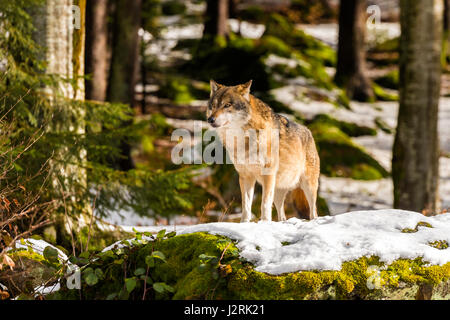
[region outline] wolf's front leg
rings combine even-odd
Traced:
[[[262,188],[262,192],[261,215],[261,220],[266,221],[271,221],[272,217],[272,208],[274,197],[275,183],[276,179],[275,175],[264,175],[262,179],[263,179]]]
[[[239,180],[241,192],[242,200],[242,213],[241,222],[250,222],[252,214],[251,210],[254,192],[255,179],[251,177],[245,177],[239,176]]]

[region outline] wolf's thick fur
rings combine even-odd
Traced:
[[[284,203],[287,193],[293,190],[294,205],[302,218],[313,219],[317,217],[316,202],[320,169],[320,162],[312,134],[307,128],[273,112],[271,108],[263,102],[250,94],[251,80],[245,84],[230,87],[221,85],[211,80],[211,94],[207,111],[208,122],[216,129],[225,147],[229,152],[236,147],[235,141],[227,141],[227,131],[237,129],[245,131],[251,129],[269,132],[274,129],[279,131],[279,152],[277,157],[268,156],[266,164],[239,164],[235,157],[231,159],[238,173],[242,197],[242,215],[241,222],[248,222],[251,218],[251,205],[256,181],[262,185],[261,220],[271,221],[272,203],[276,206],[279,221],[285,221]],[[270,138],[266,140],[269,145],[268,150],[273,142]],[[246,154],[248,155],[248,144],[246,144]]]

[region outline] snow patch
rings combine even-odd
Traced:
[[[436,249],[428,244],[434,241],[446,241],[450,244],[450,214],[444,214],[433,217],[427,217],[415,212],[389,209],[385,210],[350,212],[336,216],[320,217],[312,221],[308,221],[292,218],[285,222],[233,223],[213,223],[188,226],[178,234],[185,234],[197,232],[205,232],[225,236],[238,241],[237,246],[240,250],[240,254],[242,258],[254,264],[256,270],[276,275],[304,270],[339,270],[343,262],[357,259],[364,256],[376,255],[384,262],[388,264],[399,258],[412,259],[419,257],[434,265],[440,265],[450,262],[450,248],[442,250]],[[402,233],[404,228],[415,229],[419,222],[428,222],[433,228],[419,227],[416,233]]]

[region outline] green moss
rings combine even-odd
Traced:
[[[5,284],[10,290],[13,297],[17,296],[20,294],[24,296],[30,295],[34,293],[34,288],[45,284],[49,285],[57,280],[61,276],[63,268],[60,262],[46,260],[41,254],[39,254],[32,250],[20,249],[9,251],[8,256],[15,262],[15,268],[12,270],[7,269],[0,272],[0,282]]]
[[[167,98],[178,104],[185,104],[190,102],[196,99],[205,99],[209,97],[209,87],[198,82],[193,83],[190,79],[178,76],[169,76],[163,80],[157,93],[159,97]]]
[[[399,37],[394,38],[390,39],[389,39],[383,42],[379,43],[376,47],[371,50],[373,52],[398,52],[399,48]]]
[[[337,127],[346,134],[351,137],[368,136],[374,136],[377,134],[377,130],[373,128],[365,126],[361,126],[354,123],[338,120],[326,114],[317,114],[308,124],[318,123],[322,123],[331,125]]]
[[[421,221],[419,222],[418,223],[416,227],[417,229],[420,225],[422,227],[433,228],[432,225],[426,222]]]
[[[415,233],[419,231],[419,227],[423,227],[432,228],[431,224],[430,224],[426,222],[420,221],[420,223],[419,221],[414,229],[409,228],[405,228],[400,232],[405,233]]]
[[[292,48],[288,45],[281,39],[274,36],[268,35],[262,36],[258,43],[261,51],[262,50],[282,57],[290,58],[292,54]]]
[[[398,101],[398,94],[394,93],[390,93],[377,84],[375,83],[372,84],[372,85],[375,96],[377,100],[382,101]]]
[[[442,250],[449,248],[449,245],[447,241],[443,240],[438,240],[436,241],[430,242],[429,245],[437,249]]]
[[[334,65],[335,51],[312,37],[297,29],[282,16],[274,13],[268,17],[269,24],[264,35],[260,39],[254,40],[241,37],[230,32],[229,38],[219,45],[215,42],[207,39],[193,44],[192,54],[194,58],[180,69],[195,78],[206,81],[212,78],[225,84],[233,84],[254,79],[252,91],[267,92],[284,84],[283,80],[275,80],[272,74],[277,73],[286,78],[302,76],[310,80],[314,85],[329,90],[336,89],[332,79],[325,70],[325,66]],[[271,54],[296,60],[300,63],[294,68],[278,65],[273,69],[265,65],[265,59]]]
[[[390,127],[381,117],[376,117],[375,119],[375,123],[378,128],[384,132],[388,134],[393,134],[394,132],[394,128]]]
[[[397,69],[375,79],[374,78],[374,82],[383,87],[391,89],[398,89],[399,79],[399,73]]]
[[[310,35],[307,34],[302,30],[298,28],[285,17],[283,15],[276,13],[272,13],[266,19],[266,29],[264,35],[267,36],[272,36],[283,40],[288,45],[305,55],[309,59],[318,62],[323,66],[334,66],[336,61],[336,54],[333,49]]]
[[[381,298],[383,288],[397,289],[426,283],[439,284],[450,280],[450,263],[442,266],[428,266],[420,258],[413,260],[398,259],[389,265],[382,264],[377,257],[362,257],[354,261],[344,262],[340,271],[302,271],[275,276],[256,271],[252,265],[239,259],[238,250],[232,240],[226,238],[205,233],[193,233],[160,240],[143,245],[135,244],[135,246],[103,253],[101,258],[91,262],[89,266],[92,270],[101,269],[105,278],[91,287],[83,283],[82,297],[86,299],[104,299],[112,293],[120,291],[124,286],[124,278],[130,278],[137,269],[146,267],[145,260],[152,252],[159,251],[165,255],[166,263],[156,263],[151,272],[152,282],[163,282],[174,288],[173,292],[146,295],[150,299],[327,299],[362,299]],[[125,299],[142,299],[143,284],[141,280],[131,294],[117,297]],[[374,267],[379,271],[380,287],[373,290],[368,288],[367,282],[374,274]],[[79,298],[78,292],[62,288],[59,294],[60,298]],[[122,260],[116,261],[121,252]]]
[[[356,145],[341,129],[326,122],[317,121],[310,124],[309,127],[313,134],[318,150],[321,161],[321,172],[329,176],[336,177],[349,177],[362,180],[373,180],[382,178],[388,176],[388,172],[371,156],[360,146]]]
[[[253,91],[267,91],[271,89],[276,82],[271,76],[264,63],[264,53],[254,49],[254,40],[248,39],[244,39],[236,36],[230,35],[230,40],[222,45],[218,45],[217,43],[205,40],[199,43],[192,51],[193,58],[184,65],[180,67],[180,71],[183,72],[191,77],[205,82],[214,79],[222,84],[229,85],[234,85],[238,83],[243,83],[253,78],[253,83],[252,87]]]
[[[255,271],[251,266],[246,266],[231,275],[228,284],[228,289],[236,293],[236,298],[241,299],[365,299],[382,298],[382,290],[386,287],[392,289],[396,289],[400,287],[407,287],[427,283],[438,284],[450,280],[450,263],[443,266],[434,266],[426,267],[424,262],[419,259],[413,260],[397,260],[389,265],[382,264],[377,257],[363,257],[357,260],[343,263],[341,270],[337,271],[306,271],[275,276]],[[379,272],[379,288],[369,289],[367,283],[374,274],[373,270],[374,266]]]

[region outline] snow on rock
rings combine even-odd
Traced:
[[[61,261],[66,262],[68,261],[68,258],[66,254],[61,250],[47,242],[43,240],[39,240],[31,238],[26,238],[28,239],[24,239],[24,244],[19,241],[18,240],[15,244],[15,248],[18,249],[27,249],[30,247],[35,252],[41,255],[43,255],[44,249],[48,246],[58,251],[58,257]]]
[[[363,256],[369,256],[376,255],[384,262],[388,264],[399,258],[412,259],[419,257],[433,265],[440,265],[450,262],[450,248],[441,250],[430,246],[431,241],[445,241],[450,244],[450,214],[444,214],[433,217],[427,217],[415,212],[387,209],[385,210],[348,212],[337,216],[320,217],[312,221],[308,221],[292,218],[285,222],[233,223],[215,223],[195,225],[184,228],[178,233],[183,234],[198,232],[207,232],[218,235],[222,235],[238,241],[237,246],[240,250],[241,257],[254,264],[256,270],[276,275],[304,270],[339,270],[343,262],[357,259]],[[417,229],[417,232],[411,233],[401,232],[405,229]],[[433,227],[416,226],[420,222],[428,223]]]

